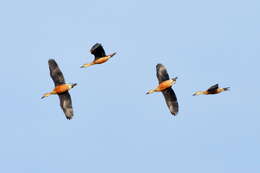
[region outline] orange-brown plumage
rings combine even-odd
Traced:
[[[60,94],[67,91],[71,88],[69,84],[61,84],[63,85],[56,86],[53,91],[57,94]]]
[[[174,81],[171,79],[169,80],[167,80],[159,84],[157,88],[155,88],[159,91],[162,91],[172,86]]]
[[[95,56],[94,60],[90,63],[85,64],[80,67],[83,68],[91,66],[97,64],[102,64],[106,62],[117,53],[113,53],[109,55],[106,55],[105,50],[104,50],[102,45],[99,43],[97,43],[93,46],[92,47],[90,51],[92,55],[93,54]]]
[[[223,88],[219,88],[218,84],[216,84],[212,86],[211,87],[204,91],[198,91],[193,94],[193,96],[200,95],[207,95],[218,94],[224,91],[228,91],[229,89],[229,87]]]
[[[103,57],[93,61],[94,64],[101,64],[107,62],[105,61],[109,61],[107,60],[112,56],[107,56]]]
[[[155,89],[150,90],[145,94],[150,94],[154,92],[160,92],[166,89],[171,87],[175,82],[174,80],[170,79],[171,80],[167,80],[160,83],[159,84]]]

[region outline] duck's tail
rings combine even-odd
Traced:
[[[203,95],[205,93],[202,91],[198,91],[194,93],[193,96]]]
[[[80,68],[84,68],[94,65],[94,63],[87,63],[89,64],[85,64],[80,67]]]
[[[46,93],[40,98],[42,99],[49,96],[53,94],[52,92],[48,92],[50,93]]]
[[[150,89],[147,93],[146,91],[146,94],[151,94],[155,92],[155,90],[153,89],[151,91]]]

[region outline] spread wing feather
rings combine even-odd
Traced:
[[[72,119],[73,115],[73,113],[72,102],[71,97],[68,91],[60,94],[59,93],[60,105],[67,119],[70,119],[68,120]]]
[[[169,80],[169,76],[165,67],[161,64],[157,64],[156,66],[157,76],[159,83],[163,82],[164,81]]]
[[[209,88],[208,89],[207,91],[209,92],[213,92],[219,88],[218,84],[216,84],[214,85]]]
[[[106,56],[105,51],[100,43],[97,43],[93,46],[92,47],[90,51],[92,55],[93,54],[95,56],[95,60],[100,58]]]
[[[50,73],[51,78],[52,78],[55,85],[56,86],[63,84],[65,84],[65,80],[63,74],[60,69],[58,65],[54,59],[51,59],[48,61]]]
[[[179,108],[176,95],[175,94],[175,93],[172,88],[167,88],[167,89],[162,91],[163,94],[167,105],[171,113],[171,114],[176,115],[177,115]]]

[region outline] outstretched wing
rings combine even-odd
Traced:
[[[72,119],[73,115],[73,113],[72,102],[71,97],[68,91],[60,94],[59,93],[60,104],[61,108],[62,108],[65,115],[68,120]]]
[[[55,86],[62,85],[60,84],[65,84],[65,80],[63,74],[59,68],[59,67],[54,59],[50,59],[48,62],[49,65],[50,75],[53,80],[55,84]]]
[[[179,108],[176,95],[175,94],[175,93],[171,87],[169,88],[168,88],[162,91],[163,94],[167,105],[172,115],[173,114],[174,116],[177,115]]]
[[[165,67],[166,66],[164,66],[161,64],[157,64],[156,66],[157,76],[159,83],[163,82],[164,81],[169,80],[169,76]]]
[[[101,44],[99,43],[97,43],[93,46],[92,47],[90,51],[92,55],[93,54],[95,56],[95,60],[102,57],[106,56],[105,52]]]
[[[219,88],[218,84],[216,84],[207,89],[208,92],[213,92],[217,89]]]

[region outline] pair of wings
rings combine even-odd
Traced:
[[[55,85],[55,87],[60,85],[65,84],[65,80],[63,74],[60,69],[58,65],[54,59],[50,59],[48,62],[49,65],[50,75]],[[72,102],[71,97],[68,91],[65,92],[60,94],[58,94],[60,101],[60,105],[67,119],[71,119],[73,117],[73,113]]]
[[[90,51],[92,55],[93,54],[95,56],[95,60],[96,60],[102,57],[105,57],[106,55],[105,51],[103,47],[100,43],[97,43],[93,46],[92,47]]]
[[[167,105],[170,111],[173,115],[176,115],[178,112],[179,107],[178,105],[177,98],[175,94],[175,93],[171,87],[162,91],[163,94]],[[156,66],[157,76],[159,83],[170,79],[166,69],[162,64],[157,64]]]

